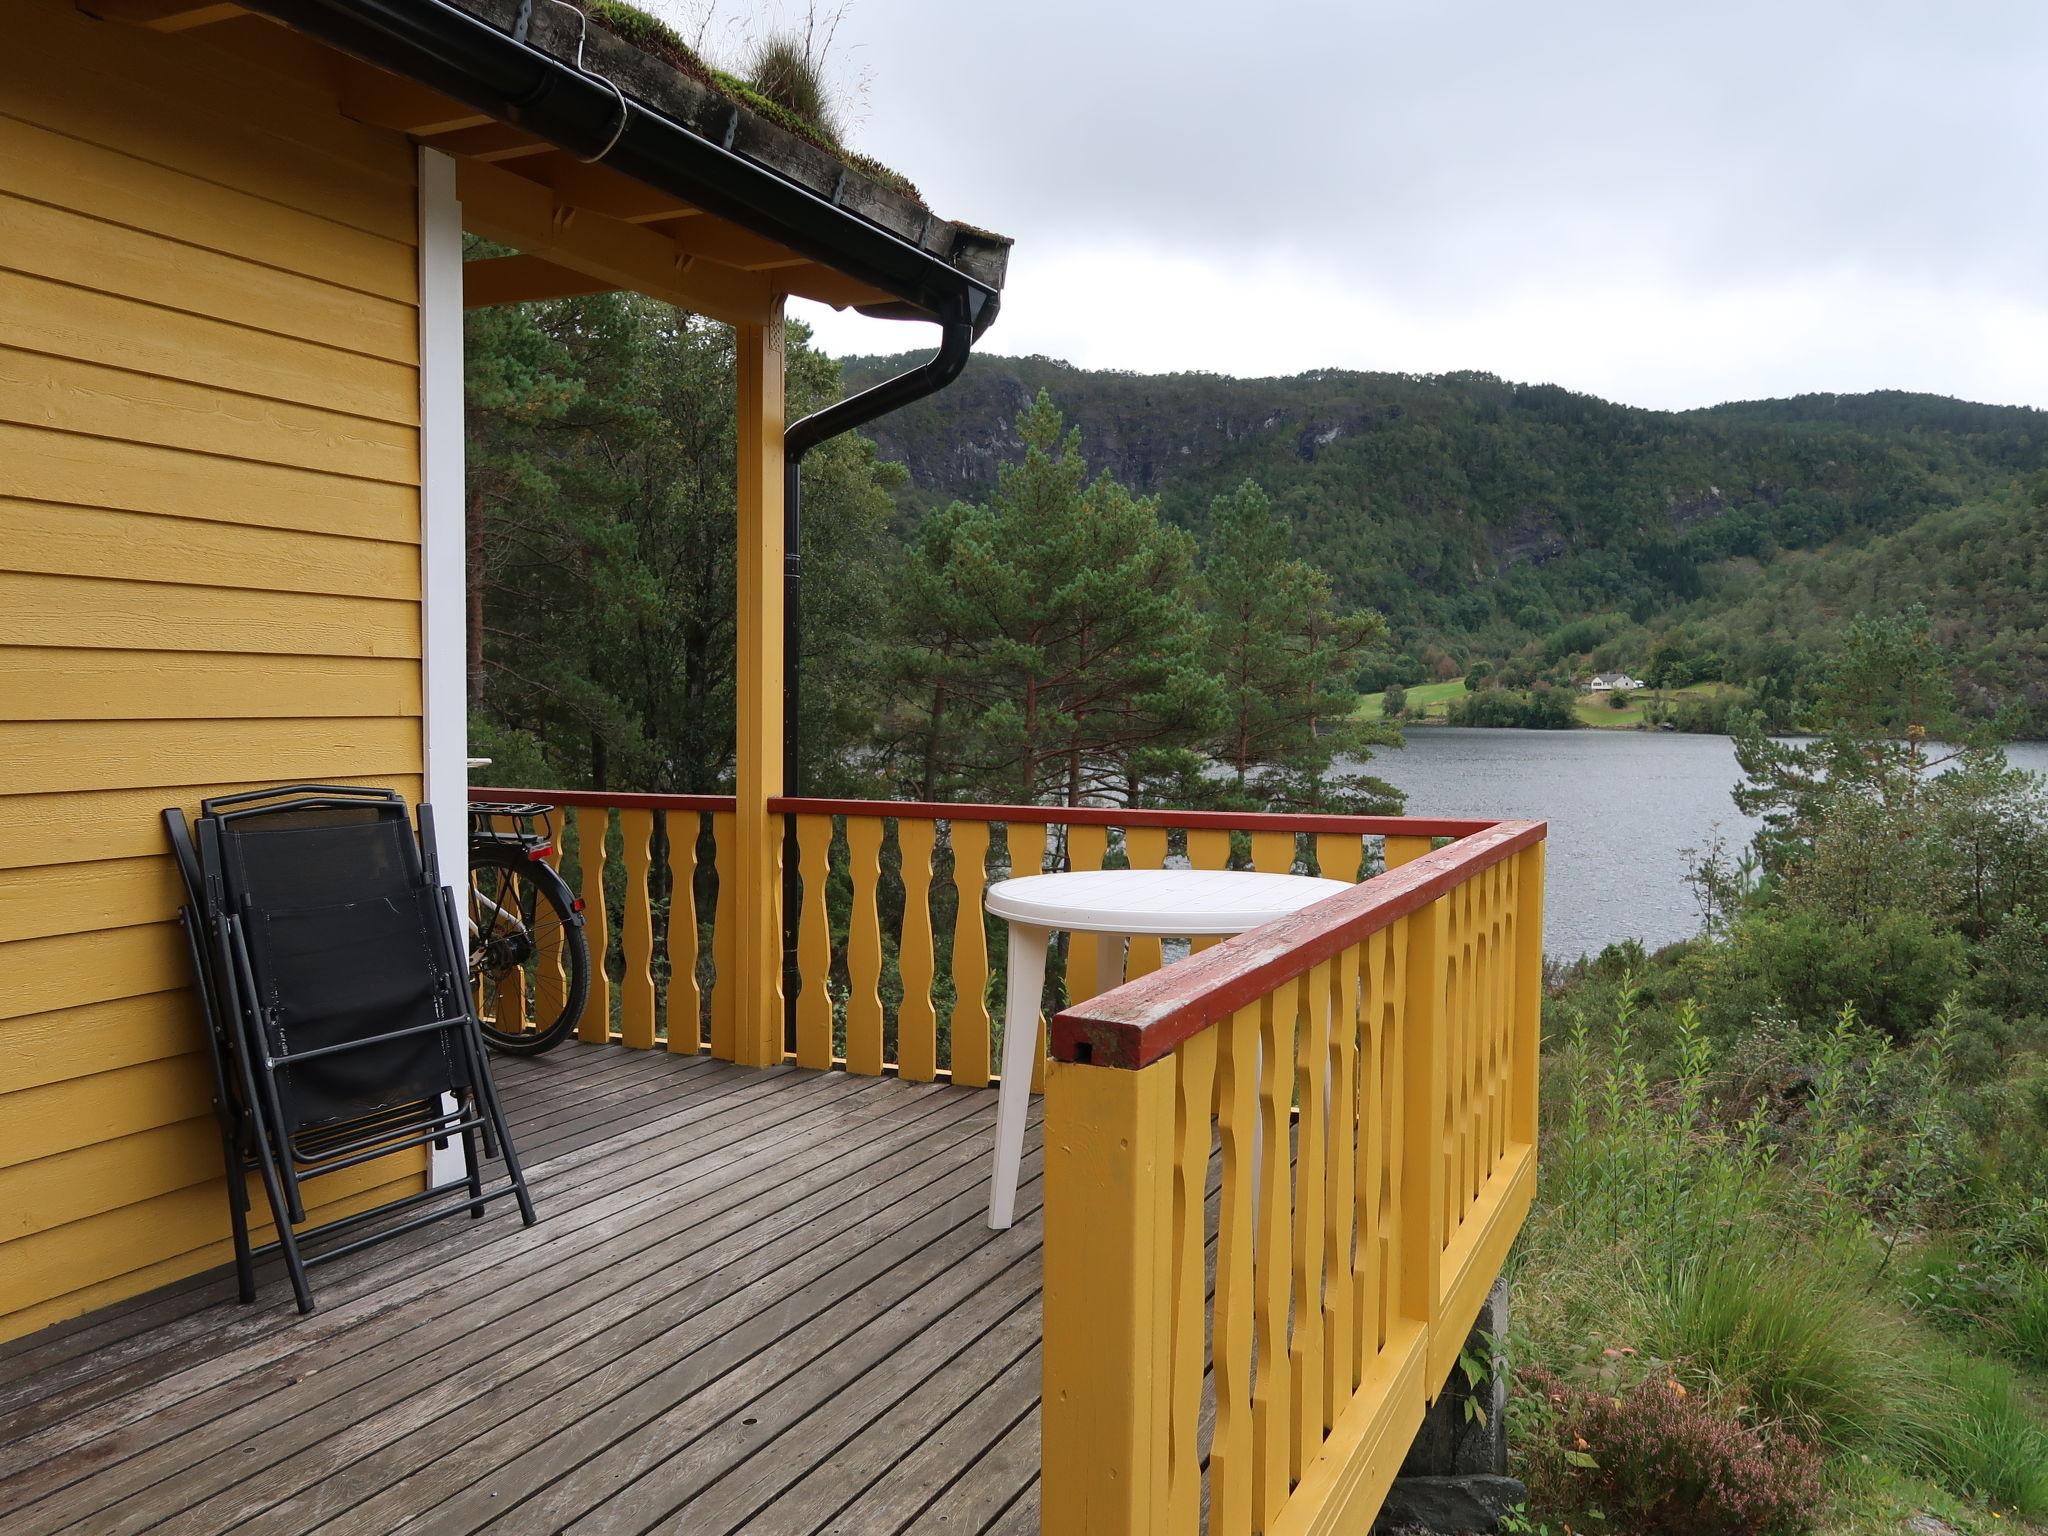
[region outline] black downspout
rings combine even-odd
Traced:
[[[932,394],[954,381],[964,368],[974,341],[994,318],[996,303],[992,297],[974,318],[951,318],[943,324],[940,348],[926,363],[802,418],[785,431],[783,726],[784,732],[783,795],[801,795],[800,685],[802,486],[801,459],[818,444]],[[798,858],[794,816],[785,817],[783,898],[785,970],[784,979],[786,1048],[795,1049],[795,1013],[798,985],[795,927],[799,893]]]

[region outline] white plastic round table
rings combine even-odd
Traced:
[[[996,1148],[988,1220],[997,1231],[1012,1226],[1049,937],[1054,930],[1108,935],[1098,946],[1096,994],[1122,984],[1125,939],[1132,936],[1187,937],[1235,935],[1352,888],[1344,881],[1252,872],[1187,870],[1109,870],[1027,876],[995,883],[986,892],[987,911],[1008,922],[1008,978]]]

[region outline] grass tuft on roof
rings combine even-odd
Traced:
[[[668,23],[622,0],[582,0],[589,19],[629,45],[657,59],[922,206],[922,195],[912,181],[868,156],[845,149],[826,124],[775,99],[756,84],[706,62]],[[829,116],[829,106],[819,92],[815,109]],[[764,46],[760,54],[765,62],[774,56],[773,46]]]

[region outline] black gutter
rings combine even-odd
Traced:
[[[444,0],[245,0],[246,6],[380,68],[407,77],[582,157],[599,159],[621,173],[766,236],[811,259],[892,295],[916,317],[946,323],[963,316],[981,331],[995,316],[996,290],[899,235],[615,91],[611,84],[539,49]]]
[[[956,379],[963,370],[979,328],[970,321],[958,320],[944,325],[939,350],[923,364],[826,407],[792,424],[785,432],[784,585],[784,795],[801,794],[799,740],[802,495],[801,461],[810,448],[939,391]]]

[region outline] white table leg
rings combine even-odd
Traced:
[[[1004,1043],[999,1093],[995,1156],[991,1184],[988,1226],[998,1231],[1012,1226],[1032,1077],[1037,1053],[1037,1027],[1050,933],[1047,929],[1011,922],[1009,928]]]
[[[1095,995],[1099,996],[1121,985],[1124,979],[1125,939],[1120,935],[1104,933],[1097,935],[1097,970]]]

